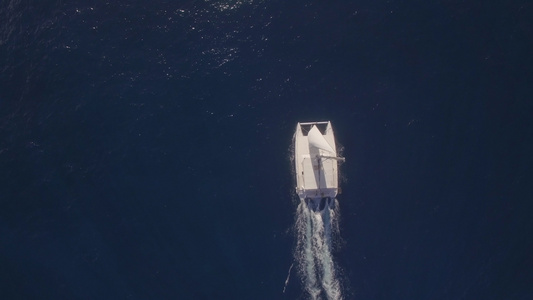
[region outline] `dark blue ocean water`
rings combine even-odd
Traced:
[[[488,2],[458,1],[270,1],[266,0],[176,1],[46,1],[1,0],[0,5],[0,299],[302,299],[304,295],[294,270],[285,294],[283,288],[296,243],[293,227],[296,204],[290,162],[290,146],[297,121],[331,120],[347,161],[342,167],[343,194],[339,197],[343,245],[335,256],[341,270],[345,299],[531,299],[533,295],[533,176],[533,60],[533,6],[525,1]]]

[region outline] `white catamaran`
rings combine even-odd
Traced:
[[[344,162],[345,158],[337,156],[335,140],[332,127],[329,121],[315,122],[298,123],[296,129],[294,140],[296,180],[296,191],[300,199],[306,202],[311,210],[318,211],[324,209],[325,205],[332,206],[338,191],[338,161]]]

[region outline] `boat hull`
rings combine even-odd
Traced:
[[[335,138],[331,124],[328,120],[327,122],[318,122],[298,123],[294,137],[296,184],[296,191],[300,199],[308,204],[308,206],[314,210],[320,210],[334,202],[338,192],[338,161],[344,159],[337,156]]]

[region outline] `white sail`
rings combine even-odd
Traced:
[[[308,137],[309,145],[329,152],[335,155],[336,154],[332,147],[329,144],[315,125],[314,124],[308,134]]]

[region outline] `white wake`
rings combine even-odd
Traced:
[[[341,286],[338,276],[338,270],[333,260],[332,251],[336,240],[339,236],[338,220],[339,216],[337,199],[331,204],[326,204],[322,211],[314,211],[302,200],[297,208],[296,223],[297,243],[295,257],[298,265],[298,269],[306,292],[312,300],[317,300],[321,299],[336,300],[343,299],[341,291]]]

